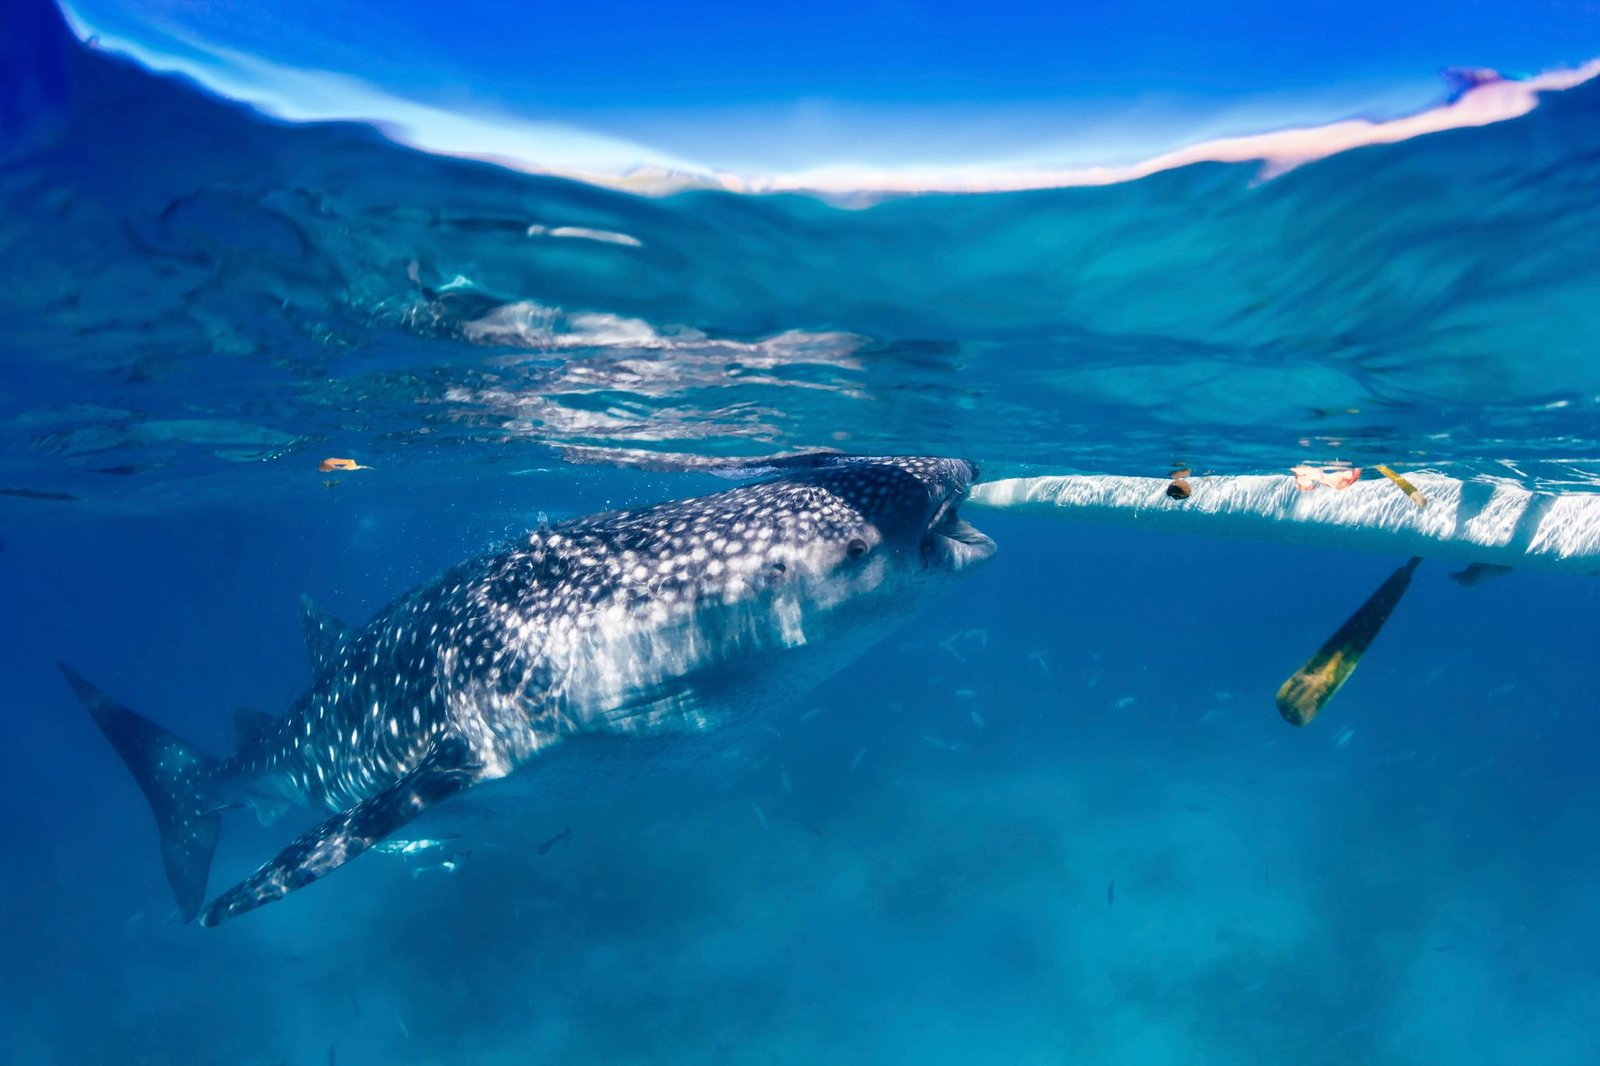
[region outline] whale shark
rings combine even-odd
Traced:
[[[709,495],[546,524],[458,565],[393,601],[361,628],[350,628],[303,599],[301,612],[314,680],[281,717],[240,711],[238,751],[216,759],[113,700],[65,664],[58,664],[95,723],[123,759],[155,813],[166,874],[182,917],[212,927],[302,889],[380,843],[415,818],[469,789],[519,773],[535,794],[596,795],[698,759],[764,726],[773,714],[857,658],[914,612],[995,553],[995,543],[958,516],[978,471],[966,460],[928,457],[869,458],[828,455],[780,460],[744,474],[746,483]],[[203,901],[225,810],[250,807],[268,825],[292,806],[324,810],[331,815],[207,905]]]

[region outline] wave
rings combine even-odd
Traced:
[[[1000,473],[1162,474],[1174,462],[1220,473],[1280,472],[1300,463],[1397,464],[1573,491],[1600,485],[1600,366],[1593,357],[1600,272],[1588,237],[1600,223],[1600,81],[1557,90],[1472,76],[1447,112],[1453,123],[1541,104],[1512,118],[1342,152],[1262,177],[1260,162],[1187,162],[1133,181],[977,195],[928,193],[859,203],[698,187],[660,198],[408,149],[357,123],[281,123],[73,38],[46,5],[35,5],[0,59],[0,252],[7,268],[0,298],[8,376],[0,386],[0,485],[93,499],[293,488],[324,454],[454,479],[464,457],[487,469],[528,469],[555,458],[687,453],[690,459],[818,450],[963,453]],[[1277,158],[1301,160],[1309,148],[1285,141]]]

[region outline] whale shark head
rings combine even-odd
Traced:
[[[774,697],[807,689],[865,651],[930,599],[995,554],[995,543],[959,518],[959,508],[978,472],[971,462],[949,458],[823,456],[781,461],[759,471],[774,476],[716,494],[576,520],[533,535],[531,566],[549,578],[532,589],[552,627],[541,629],[546,644],[568,649],[555,673],[566,679],[567,712],[578,719],[600,718],[630,730],[649,731],[678,716],[691,729],[714,724],[713,704]]]
[[[967,460],[924,457],[829,457],[812,460],[811,466],[746,490],[759,501],[752,510],[761,518],[745,522],[745,546],[756,555],[791,556],[802,565],[802,576],[856,595],[892,580],[934,582],[963,572],[995,554],[995,543],[959,517],[959,509],[979,471]]]

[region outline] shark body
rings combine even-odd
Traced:
[[[103,694],[64,665],[63,671],[97,724],[128,764],[157,817],[167,875],[184,916],[213,926],[304,887],[373,846],[425,811],[476,785],[528,769],[535,792],[547,781],[569,801],[693,759],[765,722],[772,713],[846,665],[968,569],[992,556],[995,545],[956,516],[977,471],[963,459],[827,457],[784,462],[768,480],[689,500],[585,517],[537,530],[463,563],[396,600],[356,631],[301,603],[315,680],[281,718],[241,714],[241,747],[229,760],[214,760]],[[325,809],[332,814],[243,881],[202,907],[223,810],[250,805],[268,823],[292,805]]]

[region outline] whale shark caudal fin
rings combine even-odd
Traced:
[[[350,627],[324,610],[312,601],[309,596],[301,594],[299,612],[314,677],[320,676],[334,663],[351,631]]]
[[[211,927],[274,901],[332,872],[434,805],[472,786],[484,776],[464,741],[454,737],[441,738],[417,766],[385,790],[332,817],[292,843],[243,882],[222,894],[200,913],[200,924]]]
[[[205,787],[218,762],[136,713],[116,703],[65,664],[56,663],[93,720],[124,761],[147,800],[157,822],[166,873],[184,921],[193,919],[204,899],[208,873],[221,828],[220,810],[227,805],[207,797]]]

